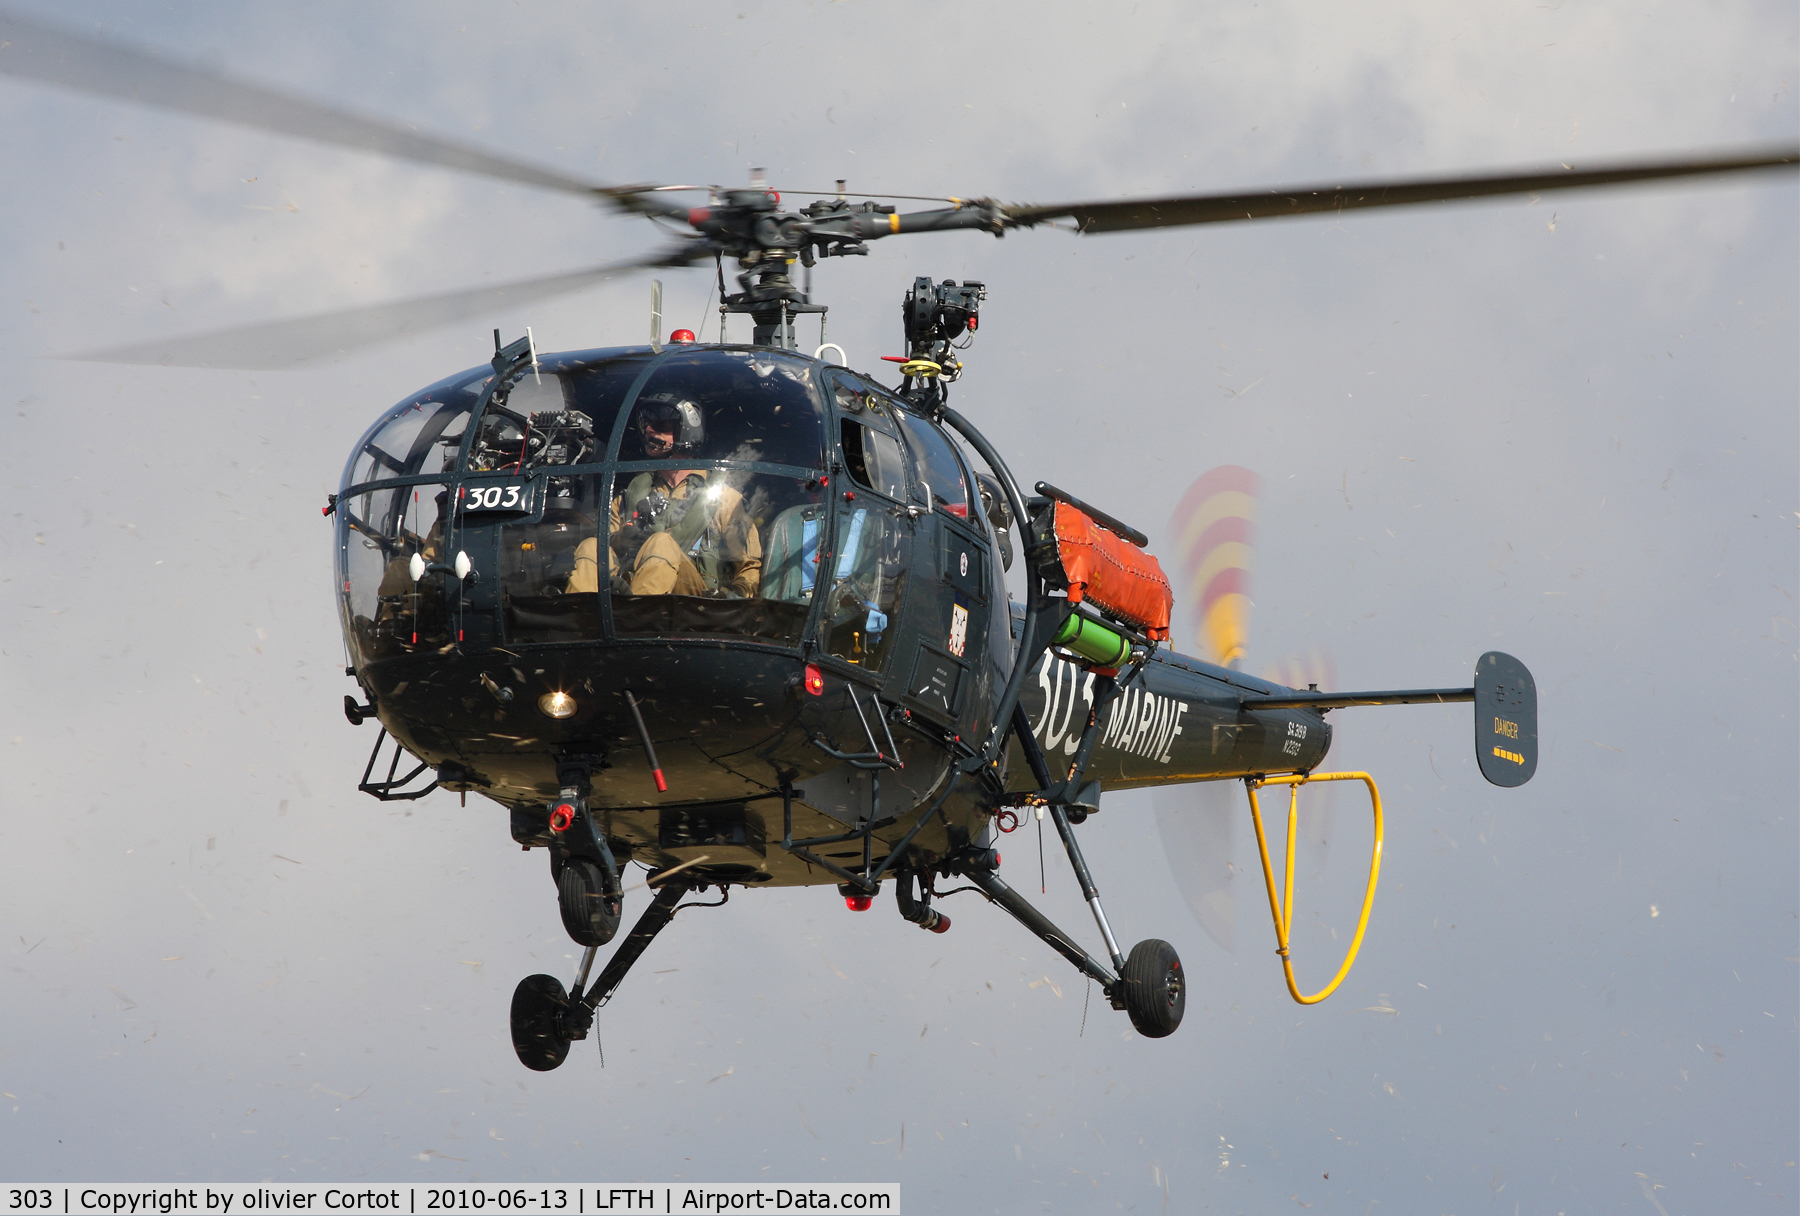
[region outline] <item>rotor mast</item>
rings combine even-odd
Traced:
[[[902,233],[972,229],[1003,235],[1007,223],[999,205],[987,200],[953,200],[950,208],[901,215],[895,206],[867,200],[851,204],[840,179],[836,196],[820,198],[798,210],[783,209],[781,195],[767,185],[760,170],[754,170],[750,188],[710,191],[708,206],[691,208],[661,201],[654,192],[632,187],[604,192],[625,209],[686,224],[698,235],[669,257],[672,263],[691,263],[710,256],[720,260],[721,312],[748,314],[754,321],[753,344],[794,349],[793,317],[810,313],[824,314],[828,309],[793,281],[792,268],[796,262],[810,270],[821,257],[866,256],[870,240]],[[725,292],[723,258],[737,259],[739,292]]]

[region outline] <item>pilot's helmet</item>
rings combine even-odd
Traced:
[[[704,417],[698,405],[686,398],[668,392],[639,399],[635,412],[637,429],[641,432],[651,429],[674,435],[674,449],[678,452],[694,452],[703,445],[705,438]]]

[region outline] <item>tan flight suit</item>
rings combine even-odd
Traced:
[[[701,596],[721,590],[734,597],[754,599],[759,589],[762,560],[759,536],[745,509],[742,493],[725,483],[723,471],[709,475],[691,472],[666,493],[672,501],[684,500],[695,494],[704,494],[712,501],[693,504],[688,518],[650,534],[633,557],[629,580],[631,594]],[[597,537],[581,541],[574,552],[575,568],[565,589],[570,593],[598,591]],[[651,490],[653,473],[635,476],[625,493],[613,498],[608,532],[620,530],[625,501],[638,502]],[[608,545],[608,577],[619,575],[618,555]]]

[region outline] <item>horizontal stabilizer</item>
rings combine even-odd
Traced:
[[[1431,689],[1337,693],[1299,692],[1270,695],[1247,695],[1242,700],[1243,708],[1251,709],[1309,708],[1319,710],[1357,706],[1431,704],[1471,701],[1475,699],[1475,688],[1451,689]]]

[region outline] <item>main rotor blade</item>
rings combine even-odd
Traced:
[[[1323,186],[1242,193],[1039,206],[1008,206],[1003,209],[1008,226],[1029,226],[1060,218],[1074,218],[1082,233],[1103,232],[1256,219],[1603,186],[1662,179],[1795,167],[1800,161],[1800,148],[1764,148],[1735,155],[1624,163],[1587,171],[1566,167],[1492,175]]]
[[[562,274],[284,320],[69,355],[60,358],[80,361],[274,371],[326,354],[345,352],[502,308],[513,307],[576,292],[644,268],[687,265],[693,259],[680,249],[669,255]]]
[[[569,175],[340,110],[313,101],[230,79],[141,50],[81,35],[0,10],[0,72],[89,93],[180,111],[202,117],[378,154],[586,196],[607,195],[607,187]]]

